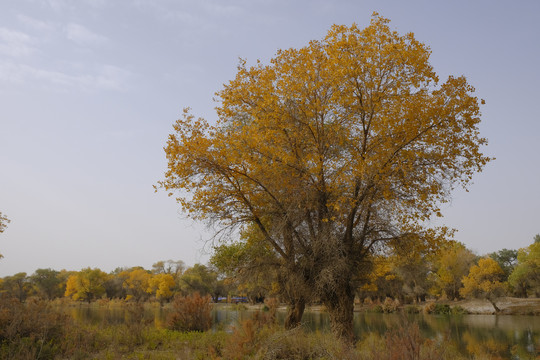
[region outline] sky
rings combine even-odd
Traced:
[[[185,107],[191,107],[193,113],[210,121],[216,120],[214,93],[235,76],[239,57],[254,65],[257,59],[267,63],[278,49],[303,46],[313,39],[322,39],[332,24],[367,26],[374,11],[391,20],[390,26],[402,34],[410,32],[432,49],[431,63],[443,82],[449,75],[465,75],[486,103],[482,108],[481,134],[490,141],[483,153],[496,158],[474,180],[468,191],[455,191],[451,202],[443,206],[444,224],[458,230],[455,238],[479,254],[528,246],[540,229],[540,85],[540,1],[468,1],[389,0],[385,1],[253,0],[0,0],[0,211],[13,221],[0,236],[0,277],[45,268],[76,270],[94,266],[108,272],[118,267],[142,266],[149,269],[157,260],[182,260],[188,265],[208,262],[213,230],[189,219],[165,192],[154,192],[153,186],[164,177],[166,162],[163,148],[174,123]]]

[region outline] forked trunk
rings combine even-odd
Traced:
[[[285,329],[292,329],[298,327],[301,323],[302,318],[305,307],[305,299],[297,299],[290,302],[288,309],[287,315],[285,321]]]

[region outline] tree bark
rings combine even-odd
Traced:
[[[302,318],[305,307],[305,300],[302,298],[289,302],[288,310],[285,322],[285,329],[292,329],[298,327],[301,323]]]
[[[333,296],[325,301],[324,303],[329,312],[330,320],[331,330],[336,337],[350,344],[353,344],[355,338],[353,325],[354,305],[354,293],[351,286],[349,285],[337,289]]]

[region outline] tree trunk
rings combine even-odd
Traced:
[[[495,311],[497,314],[500,313],[501,310],[497,307],[494,300],[488,297],[487,300],[491,303],[495,310]]]
[[[292,329],[298,327],[301,323],[302,318],[305,307],[305,300],[302,298],[289,302],[288,310],[285,322],[285,329]]]
[[[334,335],[338,338],[348,343],[352,344],[354,341],[353,320],[354,308],[354,293],[351,288],[351,286],[347,286],[344,288],[338,288],[331,298],[327,299],[324,303],[329,312],[331,329]]]

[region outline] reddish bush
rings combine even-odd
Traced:
[[[167,328],[172,330],[185,331],[205,331],[211,328],[212,324],[211,310],[212,306],[210,302],[210,296],[201,297],[199,293],[192,294],[194,295],[184,297],[184,296],[177,295],[172,303],[173,311],[167,318]]]

